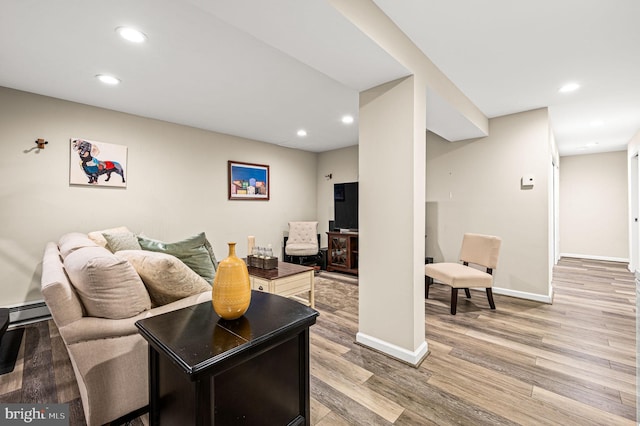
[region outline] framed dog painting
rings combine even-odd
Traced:
[[[72,185],[85,185],[107,187],[122,187],[126,188],[127,166],[127,146],[104,143],[80,138],[71,138],[70,143],[70,172],[69,183]]]
[[[228,200],[269,200],[270,189],[269,178],[269,166],[266,165],[228,161]]]

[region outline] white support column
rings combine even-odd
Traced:
[[[418,82],[414,75],[367,90],[360,95],[359,192],[359,331],[356,337],[358,342],[413,365],[418,365],[428,351],[425,336],[424,286],[425,149],[426,86]]]

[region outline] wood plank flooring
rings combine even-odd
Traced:
[[[431,287],[429,299],[425,301],[426,336],[431,352],[419,368],[411,367],[354,343],[358,325],[358,280],[351,276],[323,272],[316,277],[316,308],[321,312],[316,325],[311,328],[311,395],[312,425],[636,425],[636,311],[634,278],[621,263],[563,258],[554,270],[554,303],[550,305],[495,295],[497,310],[490,310],[484,292],[472,291],[472,300],[460,296],[457,316],[449,315],[450,288],[437,285]],[[84,425],[84,417],[70,363],[55,325],[49,321],[27,326],[15,372],[0,377],[0,402],[66,402],[70,404],[71,425]],[[146,418],[133,420],[132,424],[146,424]]]

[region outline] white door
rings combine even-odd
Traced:
[[[634,271],[640,269],[640,229],[639,225],[640,201],[640,166],[638,156],[638,152],[630,159],[629,166],[629,192],[630,214],[630,260],[629,267],[630,271]]]

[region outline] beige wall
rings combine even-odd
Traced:
[[[323,247],[327,247],[327,241],[328,221],[334,219],[334,211],[333,188],[335,183],[354,182],[358,182],[358,145],[349,147],[325,152],[318,154],[317,181],[317,204],[318,208],[317,216],[319,223],[319,231],[321,235],[321,243]],[[330,174],[333,176],[330,179],[325,177]]]
[[[613,152],[561,157],[560,166],[560,256],[568,256],[627,261],[629,257],[628,242],[628,224],[627,155],[626,151]]]
[[[550,194],[552,187],[549,177],[551,173],[552,145],[550,140],[548,112],[546,108],[490,119],[488,137],[470,141],[448,142],[433,133],[427,133],[427,160],[426,213],[427,255],[434,257],[436,261],[457,261],[463,234],[469,232],[498,235],[503,239],[498,267],[495,273],[495,292],[547,301],[550,291],[550,263],[549,259],[551,226],[549,222]],[[529,189],[521,188],[521,176],[532,173],[535,177],[535,185]]]
[[[71,231],[88,231],[121,225],[155,238],[174,241],[205,230],[219,259],[227,256],[227,241],[238,241],[238,255],[245,255],[247,236],[254,235],[258,244],[271,244],[280,252],[282,236],[289,220],[316,220],[316,154],[201,130],[27,93],[0,88],[0,274],[2,278],[1,307],[41,299],[39,292],[41,257],[46,241],[56,240],[64,233]],[[128,147],[128,187],[124,189],[69,186],[69,137],[79,137]],[[227,201],[227,164],[228,160],[244,161],[269,165],[271,174],[271,201]],[[36,138],[45,138],[50,143],[40,152],[31,149]]]

